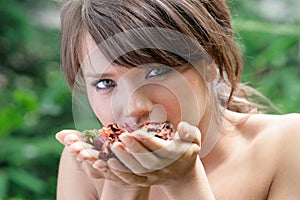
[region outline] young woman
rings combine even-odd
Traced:
[[[189,0],[67,0],[62,9],[62,46],[61,50],[62,66],[67,80],[74,93],[86,94],[93,112],[104,126],[110,123],[117,123],[121,126],[132,126],[150,122],[171,122],[176,128],[175,140],[168,141],[155,137],[147,137],[140,133],[122,134],[119,141],[110,146],[117,158],[112,158],[107,161],[98,159],[98,152],[80,139],[82,133],[75,130],[64,130],[58,133],[56,137],[65,147],[60,163],[58,179],[57,199],[198,199],[300,199],[300,155],[300,129],[297,125],[300,121],[298,114],[280,115],[259,114],[261,107],[249,100],[256,91],[239,83],[243,64],[241,56],[234,42],[230,14],[224,1]]]

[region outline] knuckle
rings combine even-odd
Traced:
[[[88,149],[89,147],[83,144],[83,143],[79,141],[77,142],[76,142],[72,144],[69,146],[68,147],[68,152],[72,154],[72,155],[76,155],[85,153],[84,151]]]
[[[80,139],[78,135],[76,133],[72,132],[68,134],[64,137],[64,141],[67,143],[69,143],[77,141]]]
[[[79,153],[81,149],[79,149],[77,145],[73,144],[68,147],[68,151],[73,154],[75,154]]]
[[[87,160],[90,156],[91,158],[91,155],[87,149],[84,149],[81,151],[80,152],[78,155],[81,159],[82,160]]]

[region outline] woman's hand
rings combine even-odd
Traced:
[[[135,199],[137,200],[142,199],[147,199],[150,189],[149,187],[139,187],[134,185],[130,185],[125,182],[113,173],[109,168],[106,162],[98,159],[98,154],[99,152],[93,149],[92,145],[86,143],[80,140],[82,133],[77,131],[71,130],[64,130],[56,134],[56,138],[63,144],[65,145],[68,152],[72,155],[74,164],[78,169],[87,174],[90,178],[99,179],[106,179],[104,185],[100,186],[101,190],[101,199],[120,199],[118,200]],[[96,188],[99,186],[95,186]]]
[[[117,142],[113,144],[111,148],[119,160],[113,158],[108,160],[108,165],[111,171],[120,179],[129,184],[146,187],[154,184],[167,185],[177,184],[179,182],[186,184],[191,180],[196,177],[197,169],[196,165],[200,162],[198,156],[201,146],[201,135],[199,129],[184,122],[181,122],[178,126],[177,131],[177,135],[173,141],[167,141],[151,136],[147,137],[144,132],[137,131],[130,134],[122,134],[120,138],[122,142]]]
[[[78,131],[74,130],[62,130],[56,134],[57,140],[65,146],[70,154],[71,154],[73,158],[73,162],[77,169],[83,172],[92,178],[97,179],[109,179],[115,181],[119,183],[125,184],[126,183],[109,170],[107,163],[103,161],[98,159],[99,152],[93,149],[93,146],[81,140],[82,133]]]
[[[164,191],[168,199],[187,199],[196,200],[200,199],[207,200],[215,200],[214,196],[209,184],[208,179],[201,161],[198,155],[201,148],[201,135],[199,129],[184,122],[182,122],[178,125],[176,136],[174,141],[167,141],[154,137],[145,137],[144,133],[140,133],[136,132],[132,134],[125,134],[120,137],[122,143],[114,143],[111,150],[116,154],[119,160],[113,158],[108,160],[108,166],[115,175],[125,182],[131,185],[135,185],[143,187],[154,185],[160,185],[162,190]]]
[[[118,142],[114,143],[111,149],[115,153],[119,160],[113,158],[108,160],[108,162],[98,159],[98,151],[94,150],[91,145],[80,140],[82,132],[71,130],[64,130],[56,134],[56,138],[65,146],[74,159],[74,163],[78,169],[82,171],[92,178],[99,179],[107,179],[115,181],[119,183],[145,187],[155,184],[170,184],[175,183],[179,180],[182,182],[187,182],[194,177],[197,162],[201,144],[201,135],[199,129],[185,122],[181,122],[178,126],[176,136],[173,141],[167,141],[154,137],[145,135],[145,132],[136,132],[132,134],[123,134],[120,138],[122,143]]]

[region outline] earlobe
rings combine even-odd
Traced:
[[[213,61],[212,63],[207,65],[206,70],[206,74],[205,76],[206,82],[210,82],[214,81],[217,75],[217,67],[215,63]]]

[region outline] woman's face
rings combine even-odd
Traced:
[[[86,50],[83,54],[82,68],[87,90],[89,101],[94,112],[99,119],[104,125],[115,122],[122,126],[141,124],[147,122],[163,122],[168,121],[176,126],[181,121],[185,121],[199,127],[200,120],[206,110],[208,95],[206,85],[198,71],[193,66],[185,67],[180,67],[166,66],[156,63],[152,63],[133,68],[128,68],[110,63],[103,55],[89,34],[86,38]],[[204,62],[200,62],[196,65],[203,67]]]

